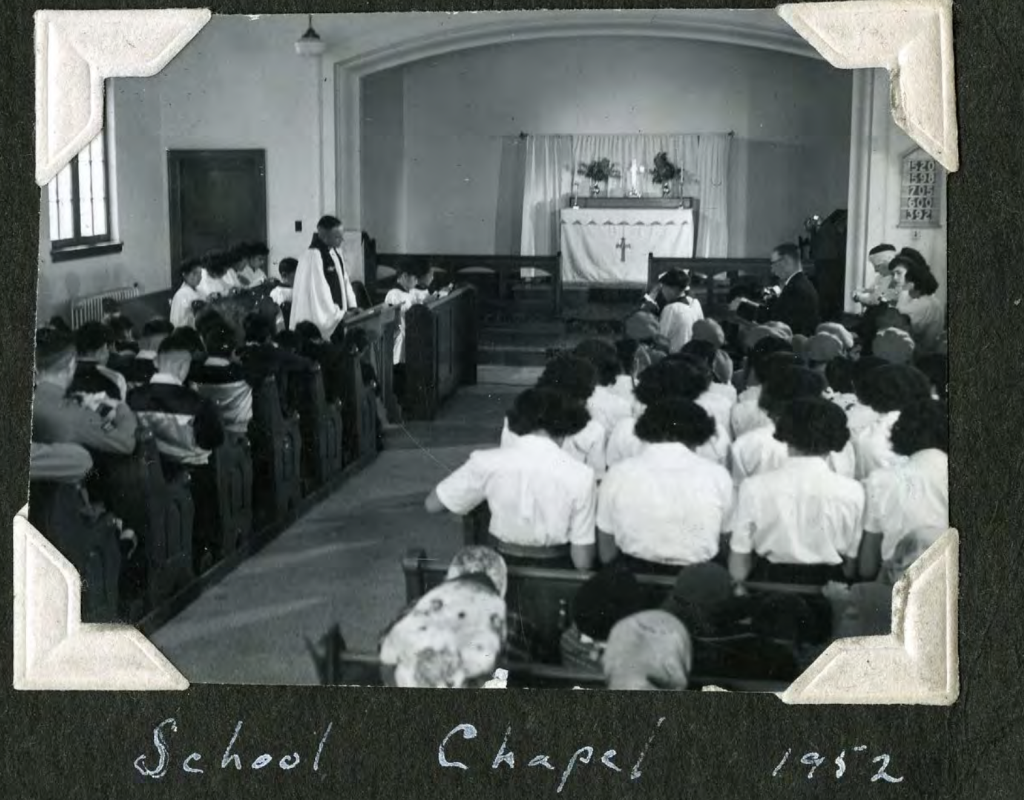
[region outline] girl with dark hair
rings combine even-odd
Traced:
[[[822,585],[845,575],[852,578],[861,538],[861,522],[865,500],[864,489],[858,481],[835,474],[825,461],[829,454],[842,451],[850,439],[845,416],[837,406],[826,399],[802,397],[789,403],[778,418],[775,436],[788,447],[788,457],[780,468],[754,476],[740,484],[731,536],[729,569],[735,581],[756,580]]]
[[[442,481],[426,499],[426,510],[431,513],[445,511],[465,515],[486,501],[490,510],[489,530],[495,548],[511,563],[590,569],[595,560],[595,525],[596,497],[594,470],[571,457],[562,448],[563,440],[584,429],[589,417],[584,407],[565,393],[536,387],[519,394],[507,416],[508,427],[517,436],[501,448],[474,451],[467,462]]]
[[[578,671],[598,675],[602,674],[602,661],[604,649],[612,627],[621,620],[644,609],[648,604],[647,594],[632,572],[622,568],[616,563],[600,571],[580,587],[572,601],[572,621],[570,627],[563,632],[559,645],[562,666]]]
[[[636,424],[636,435],[645,445],[638,454],[620,462],[610,470],[599,490],[597,521],[599,556],[606,564],[620,557],[629,568],[642,573],[675,573],[683,566],[707,562],[718,555],[733,501],[733,485],[725,468],[709,462],[695,453],[714,436],[716,425],[708,413],[694,401],[670,397],[648,405]]]
[[[894,281],[900,292],[895,308],[910,319],[911,332],[920,352],[926,353],[935,351],[945,326],[945,306],[936,295],[938,283],[931,270],[922,258],[915,258],[905,251],[892,260],[891,266]]]
[[[550,361],[538,380],[537,388],[556,392],[564,396],[569,403],[579,404],[588,419],[582,429],[563,436],[562,449],[574,459],[592,468],[598,479],[602,478],[606,470],[606,450],[608,430],[591,416],[586,404],[594,391],[597,375],[590,362],[570,355],[560,355]],[[515,440],[517,433],[509,415],[505,421],[500,440],[502,446],[507,446]]]
[[[723,385],[716,382],[714,371],[715,358],[718,352],[714,345],[708,341],[694,339],[681,349],[677,357],[684,357],[689,358],[707,370],[709,378],[709,386],[696,401],[716,420],[716,425],[720,427],[728,434],[732,409],[736,401],[734,388],[731,393],[715,389]]]
[[[800,398],[823,398],[827,382],[819,372],[803,367],[786,366],[772,371],[760,395],[759,403],[769,420],[768,424],[744,434],[731,447],[731,467],[733,480],[738,484],[751,476],[777,469],[784,464],[788,456],[787,447],[776,436],[778,422],[789,404]],[[854,478],[856,461],[853,446],[848,442],[839,451],[828,453],[825,457],[830,468],[838,475]]]
[[[255,287],[267,281],[267,262],[269,251],[265,243],[259,242],[241,244],[237,249],[238,257],[238,265],[237,275],[242,286],[249,288]]]
[[[622,362],[615,346],[605,341],[596,339],[582,341],[573,351],[573,355],[590,363],[596,371],[597,383],[590,395],[586,400],[586,406],[593,419],[604,427],[605,431],[611,431],[621,420],[632,416],[633,394],[632,376],[624,374]]]
[[[636,401],[633,417],[620,421],[609,437],[606,452],[606,460],[608,467],[640,453],[645,445],[636,432],[637,419],[641,416],[647,406],[659,401],[671,398],[686,400],[697,403],[710,384],[710,372],[705,366],[686,356],[675,356],[650,367],[640,375],[635,391]],[[713,436],[697,448],[697,454],[718,464],[724,464],[728,454],[729,439],[727,430],[718,424]]]
[[[888,362],[881,358],[869,355],[863,355],[853,363],[851,373],[851,383],[854,401],[846,410],[848,419],[848,425],[852,436],[856,436],[858,432],[878,421],[880,414],[874,410],[862,400],[856,388],[864,381],[866,375],[875,368],[888,365]]]
[[[771,349],[752,357],[751,376],[755,383],[739,395],[738,402],[733,407],[730,413],[730,428],[733,439],[737,440],[746,433],[769,424],[771,420],[760,406],[760,396],[764,385],[773,371],[784,367],[799,366],[803,363],[792,350],[788,342],[784,342],[786,349]],[[769,341],[782,342],[777,339],[764,339]]]
[[[828,385],[827,395],[830,399],[846,412],[847,412],[857,404],[857,398],[854,389],[854,378],[856,361],[846,356],[841,356],[827,363],[824,374]]]
[[[854,433],[853,438],[857,468],[856,477],[860,480],[866,479],[874,470],[896,466],[904,458],[893,451],[890,435],[902,409],[913,403],[931,398],[931,382],[921,371],[911,366],[888,364],[869,370],[858,378],[856,388],[859,401],[876,415],[874,421]]]
[[[920,529],[948,528],[948,411],[945,403],[927,398],[904,407],[892,428],[891,440],[894,453],[905,460],[892,467],[875,470],[864,483],[867,496],[863,540],[859,560],[859,571],[862,578],[869,581],[875,577],[882,562],[891,560],[901,539]]]

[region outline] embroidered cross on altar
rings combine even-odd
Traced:
[[[631,249],[631,245],[627,243],[624,235],[621,240],[615,247],[621,251],[621,262],[625,264],[625,253],[626,249]]]

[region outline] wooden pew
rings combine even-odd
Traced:
[[[560,253],[550,256],[433,254],[415,254],[379,253],[374,252],[366,264],[366,282],[368,291],[375,302],[381,302],[386,292],[393,284],[398,269],[410,264],[424,270],[429,269],[442,276],[441,281],[454,284],[467,283],[475,285],[480,292],[481,302],[492,303],[499,307],[506,305],[511,298],[513,285],[522,281],[521,271],[527,269],[544,273],[545,277],[537,285],[550,287],[550,315],[554,318],[560,317],[563,301],[563,291]]]
[[[252,534],[254,514],[254,472],[253,455],[248,440],[243,437],[230,437],[219,447],[212,451],[207,465],[189,471],[193,499],[195,504],[195,523],[193,531],[193,560],[196,573],[201,574],[209,570],[213,564],[231,556],[246,543]]]
[[[563,629],[559,617],[562,608],[571,619],[575,597],[580,588],[593,576],[593,572],[535,567],[509,566],[506,600],[509,610],[524,622],[525,639],[540,661],[558,662],[559,657],[558,642]],[[403,559],[402,564],[406,587],[406,602],[411,604],[428,591],[444,581],[448,567],[446,563],[429,559],[422,549],[411,549]],[[767,593],[800,595],[821,598],[821,587],[792,584],[775,584],[747,582],[743,584],[750,594]],[[654,596],[668,597],[676,583],[676,576],[637,574],[637,581]],[[708,647],[727,647],[752,637],[741,635],[708,640]],[[719,682],[726,678],[708,677],[711,682]]]
[[[257,529],[283,520],[297,507],[301,499],[301,453],[302,443],[298,416],[285,417],[281,409],[279,392],[274,377],[269,377],[253,390],[253,417],[248,429],[252,450],[254,509]]]
[[[78,488],[72,484],[32,481],[30,487],[29,521],[63,554],[79,573],[81,580],[81,613],[83,622],[113,622],[119,619],[118,603],[121,556],[117,530],[107,514],[96,520],[87,519],[82,512],[83,507]]]
[[[172,596],[194,578],[193,555],[193,530],[195,510],[187,472],[166,480],[155,440],[151,433],[139,427],[137,449],[131,457],[106,460],[102,478],[103,498],[110,510],[123,520],[125,526],[135,531],[145,558],[144,594],[146,607],[152,608]]]
[[[376,374],[381,400],[390,421],[400,419],[399,403],[395,392],[393,364],[394,344],[398,323],[398,310],[392,307],[378,305],[361,311],[345,320],[345,330],[350,331],[358,329],[365,331],[369,344],[369,350],[363,356],[373,368]]]
[[[364,383],[362,366],[358,355],[348,353],[343,368],[342,394],[343,462],[346,467],[376,455],[379,427],[376,405],[376,399],[371,389]]]
[[[405,314],[406,337],[405,394],[402,405],[406,418],[414,420],[433,420],[442,403],[462,385],[475,385],[477,378],[478,324],[475,290],[465,287],[454,291],[446,297],[413,306]]]
[[[343,462],[342,414],[340,401],[329,404],[326,398],[322,373],[318,368],[307,373],[298,373],[291,378],[295,395],[295,403],[299,413],[300,431],[302,442],[302,473],[306,490],[304,494],[323,485],[342,470]]]
[[[350,652],[345,647],[337,625],[322,639],[322,650],[307,645],[322,685],[372,686],[377,687],[384,685],[379,657],[375,654]],[[530,689],[605,689],[603,675],[575,670],[557,665],[532,663],[503,659],[498,666],[508,672],[507,687]],[[705,686],[714,685],[734,691],[782,692],[787,684],[777,681],[722,678],[709,676],[691,675],[689,689],[698,690]]]

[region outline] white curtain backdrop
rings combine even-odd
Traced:
[[[554,135],[550,136],[528,136],[526,141],[521,242],[520,255],[554,255],[559,249],[558,211],[567,205],[572,186],[573,173],[569,170],[573,159],[572,138],[568,136]]]
[[[628,192],[628,171],[633,159],[649,171],[657,153],[663,152],[691,178],[681,185],[682,195],[697,197],[700,201],[695,252],[696,257],[723,257],[727,256],[728,234],[727,187],[731,138],[730,134],[639,134],[605,135],[580,135],[528,136],[526,142],[525,174],[521,247],[521,255],[548,255],[558,252],[558,211],[566,206],[574,182],[581,197],[590,193],[589,181],[576,173],[579,164],[606,157],[621,171],[621,177],[608,182],[607,191],[610,196],[626,196]],[[639,177],[645,196],[660,196],[661,188],[650,180],[649,172]]]

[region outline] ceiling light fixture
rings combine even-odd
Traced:
[[[298,55],[305,57],[313,57],[321,55],[326,50],[326,45],[314,29],[312,23],[312,16],[310,13],[309,18],[309,27],[299,40],[295,44],[295,49]]]

